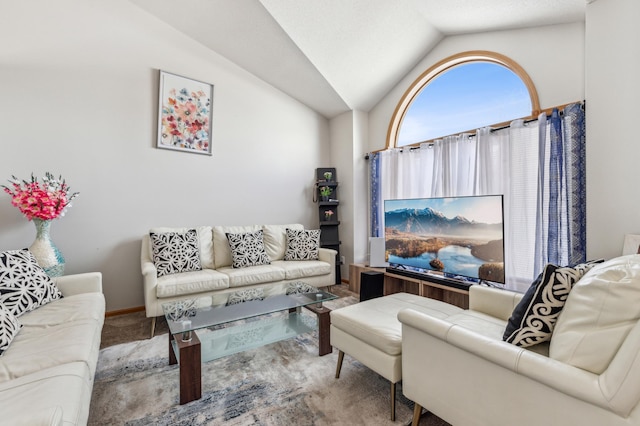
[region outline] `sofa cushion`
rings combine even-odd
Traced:
[[[212,228],[213,234],[213,244],[215,269],[218,269],[222,267],[231,266],[232,262],[231,250],[229,244],[226,234],[229,233],[234,233],[238,234],[243,233],[254,232],[261,229],[261,227],[257,225],[251,226],[215,226]]]
[[[402,333],[402,327],[397,318],[398,312],[405,308],[410,308],[437,318],[443,319],[463,311],[460,307],[421,296],[405,293],[398,293],[373,299],[331,311],[331,325],[356,338],[390,355],[401,355]]]
[[[269,264],[270,260],[266,253],[263,240],[263,230],[246,233],[226,233],[232,256],[232,268],[238,268]]]
[[[150,233],[169,233],[171,232],[184,233],[191,229],[196,229],[198,236],[198,246],[200,254],[200,261],[202,269],[214,269],[213,233],[211,226],[197,226],[195,227],[156,227],[150,229]],[[152,244],[149,244],[150,253],[149,254],[149,258],[153,259]]]
[[[241,290],[231,293],[228,298],[227,305],[233,305],[249,301],[258,300],[262,300],[265,298],[264,289],[260,287],[256,287],[258,288],[253,288]]]
[[[199,241],[196,229],[190,229],[184,232],[174,232],[160,233],[150,232],[153,262],[156,267],[158,277],[185,272],[197,271],[202,269],[200,259]]]
[[[0,301],[16,316],[20,316],[25,313],[35,309],[52,301],[62,298],[61,293],[50,278],[38,264],[32,253],[27,249],[11,250],[0,253]]]
[[[285,279],[290,280],[302,279],[308,277],[326,275],[331,273],[331,265],[326,262],[315,260],[308,261],[300,262],[280,261],[272,262],[272,264],[284,270],[285,274]]]
[[[165,298],[192,294],[229,288],[229,276],[213,269],[202,269],[204,270],[170,275],[157,278],[156,296],[159,298]]]
[[[514,310],[512,315],[509,319],[503,335],[503,340],[521,347],[528,347],[550,340],[558,317],[573,286],[583,275],[597,263],[602,262],[601,260],[579,264],[573,267],[561,267],[551,264],[546,265],[543,271],[532,284]]]
[[[319,254],[320,230],[296,230],[287,228],[286,231],[287,244],[284,259],[286,261],[297,261],[318,260]]]
[[[20,330],[21,326],[16,316],[0,302],[0,356],[4,353]]]
[[[262,226],[264,239],[265,249],[271,261],[284,259],[285,252],[287,245],[286,229],[298,230],[302,230],[305,228],[300,224],[291,224],[287,225],[266,225]]]
[[[243,286],[281,281],[285,279],[285,270],[275,265],[269,265],[260,265],[243,268],[235,268],[227,267],[218,269],[219,272],[228,276],[230,288]]]
[[[47,328],[67,323],[91,320],[103,325],[105,313],[105,300],[102,293],[94,292],[90,292],[68,296],[53,303],[50,303],[26,314],[20,317],[20,321],[25,327],[34,328]]]
[[[2,407],[2,424],[15,425],[53,425],[57,424],[72,425],[83,425],[87,423],[91,398],[93,376],[84,362],[73,362],[54,366],[14,380],[0,383],[0,407]],[[55,421],[61,414],[62,418],[58,423],[50,423],[51,420]],[[43,420],[42,424],[36,421]]]
[[[597,374],[602,373],[608,366],[632,328],[640,318],[640,255],[635,254],[616,258],[595,266],[574,286],[558,319],[549,349],[549,356],[554,359]]]
[[[319,292],[318,288],[303,282],[293,282],[287,284],[286,291],[287,296],[291,294],[314,293]]]

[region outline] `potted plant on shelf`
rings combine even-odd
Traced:
[[[326,181],[329,182],[332,180],[332,172],[328,171],[326,173],[325,171],[323,175]]]
[[[332,190],[330,187],[326,186],[319,187],[321,199],[323,201],[328,201],[330,194],[331,196]]]
[[[326,210],[324,213],[325,222],[326,221],[330,221],[334,213],[332,210]]]

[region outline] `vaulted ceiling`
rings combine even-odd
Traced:
[[[383,96],[445,37],[451,35],[584,21],[586,0],[201,0],[130,0],[141,8],[258,77],[329,118],[350,110],[369,111]]]

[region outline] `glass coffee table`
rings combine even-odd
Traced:
[[[163,304],[163,310],[169,326],[169,365],[180,364],[180,405],[201,398],[201,363],[246,350],[294,337],[299,334],[318,329],[319,357],[331,353],[331,348],[329,332],[331,310],[323,306],[323,302],[336,299],[336,295],[322,291],[318,292],[268,296],[261,300],[254,300],[226,306],[203,306],[202,299],[193,299]],[[301,315],[302,306],[316,314],[316,318]],[[198,334],[197,331],[214,327],[216,329]],[[285,315],[267,315],[285,311]],[[239,324],[227,325],[238,321]]]

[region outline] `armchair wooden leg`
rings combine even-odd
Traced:
[[[338,358],[338,359],[336,371],[335,378],[339,378],[342,365],[344,356],[344,352],[340,350],[339,349]]]
[[[413,417],[412,422],[412,426],[418,426],[420,418],[422,412],[422,408],[419,404],[415,403]]]
[[[391,413],[390,417],[391,421],[395,421],[395,410],[396,396],[395,398],[396,392],[396,383],[391,383],[391,387],[390,392],[391,390],[390,397],[391,403],[390,407]]]
[[[155,330],[157,317],[153,316],[155,317],[152,317],[151,330],[151,339],[152,337],[153,339]]]

